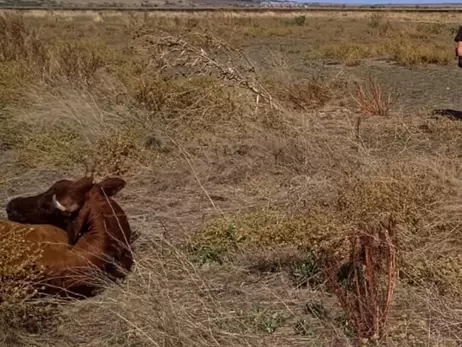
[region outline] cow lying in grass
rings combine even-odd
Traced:
[[[40,284],[44,286],[44,293],[66,293],[85,297],[93,294],[94,290],[99,288],[102,274],[109,275],[112,279],[125,277],[126,273],[131,271],[133,260],[130,247],[131,241],[131,229],[126,216],[122,209],[111,197],[125,187],[125,181],[119,178],[107,178],[98,183],[94,183],[92,178],[85,177],[75,181],[64,180],[57,182],[44,193],[33,196],[12,199],[7,206],[8,220],[0,219],[0,240],[10,237],[17,237],[18,232],[31,249],[40,250],[41,254],[35,262],[42,270],[43,275]],[[72,233],[67,236],[63,227]],[[83,234],[77,239],[79,231]],[[75,244],[70,248],[68,243]]]

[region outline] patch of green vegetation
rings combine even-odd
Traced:
[[[321,279],[319,275],[321,270],[316,260],[317,260],[314,255],[308,257],[308,259],[295,266],[292,271],[292,275],[294,279],[296,286],[305,286],[309,285],[313,287],[319,284]]]
[[[242,311],[238,312],[237,317],[241,324],[243,329],[253,332],[264,332],[269,334],[273,333],[285,322],[286,318],[282,313],[278,312],[271,313],[267,310],[263,309],[256,305],[254,305],[252,309],[248,311]]]
[[[300,16],[298,16],[294,17],[293,21],[294,25],[301,26],[303,26],[305,24],[306,20],[306,16],[302,15]]]
[[[19,138],[18,142],[13,149],[17,159],[21,164],[31,168],[38,167],[45,165],[52,165],[59,168],[68,169],[72,167],[77,163],[81,162],[86,144],[84,139],[81,134],[68,127],[62,126],[57,126],[46,128],[30,128],[30,131],[24,131],[19,133]]]
[[[385,181],[377,179],[373,176],[363,177],[354,176],[339,183],[337,200],[327,207],[323,204],[315,205],[308,211],[303,214],[295,215],[273,208],[264,208],[249,212],[240,212],[224,217],[219,217],[206,224],[194,232],[189,241],[191,245],[200,246],[211,246],[224,250],[229,250],[251,246],[257,246],[267,249],[288,246],[296,246],[317,255],[322,250],[341,245],[347,234],[363,224],[375,223],[383,214],[391,213],[395,214],[405,221],[414,218],[422,218],[422,207],[435,203],[435,199],[442,194],[450,193],[450,189],[433,180],[428,173],[420,172],[413,170],[408,177],[403,177],[401,172],[392,170],[390,179]],[[229,232],[231,224],[233,232],[231,236]],[[337,252],[342,252],[340,247]],[[395,179],[391,178],[396,175]]]

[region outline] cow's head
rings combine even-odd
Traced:
[[[88,231],[95,233],[104,232],[105,229],[110,230],[121,237],[120,232],[127,232],[131,234],[129,226],[122,227],[119,220],[109,217],[112,215],[122,213],[123,219],[126,220],[125,214],[120,207],[114,200],[110,199],[112,197],[125,187],[126,183],[124,179],[114,177],[104,179],[98,183],[93,183],[92,188],[85,192],[80,192],[84,195],[80,198],[83,202],[78,214],[69,224],[67,229],[68,235],[68,242],[70,246],[74,245],[78,238],[80,233],[84,233]],[[118,231],[121,227],[123,230]]]
[[[75,180],[60,180],[53,184],[49,189],[42,193],[33,196],[19,197],[10,200],[6,206],[6,210],[9,220],[21,223],[36,224],[51,224],[62,228],[66,228],[66,218],[70,218],[75,215],[84,203],[85,195],[93,186],[93,177],[85,177]]]

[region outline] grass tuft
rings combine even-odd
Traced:
[[[368,82],[357,84],[356,87],[355,93],[352,97],[357,106],[361,111],[363,113],[369,116],[375,116],[388,117],[390,116],[391,108],[396,104],[398,95],[388,92],[384,92],[383,88],[375,79],[370,76],[367,81]]]

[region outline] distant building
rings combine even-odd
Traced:
[[[288,8],[292,7],[299,8],[304,8],[308,7],[308,4],[304,3],[300,3],[288,1],[262,1],[260,4],[261,7],[268,8]]]

